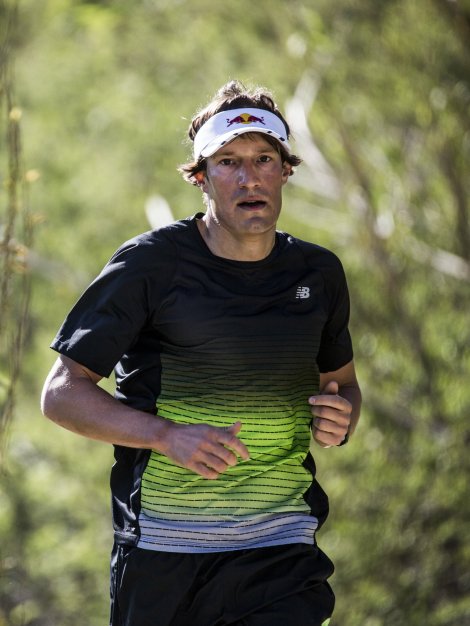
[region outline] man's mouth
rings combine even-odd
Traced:
[[[238,203],[238,206],[243,209],[248,210],[257,210],[262,209],[266,206],[266,202],[261,200],[246,200]]]

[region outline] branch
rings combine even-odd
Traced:
[[[454,197],[457,215],[456,224],[456,239],[459,243],[460,253],[467,261],[470,261],[470,212],[468,206],[468,196],[463,184],[463,179],[457,174],[458,170],[455,161],[452,148],[448,145],[441,156],[441,166],[447,178],[449,185]]]
[[[29,272],[25,271],[25,266],[17,266],[23,252],[32,245],[32,224],[29,211],[25,203],[24,182],[21,159],[20,122],[21,112],[13,103],[13,84],[12,53],[18,22],[18,6],[16,2],[11,7],[3,9],[5,18],[3,24],[5,25],[4,38],[0,46],[0,111],[5,112],[7,125],[5,147],[8,159],[8,170],[6,178],[7,201],[0,245],[0,257],[2,261],[0,281],[0,358],[6,366],[6,375],[0,400],[0,450],[5,447],[5,435],[13,414],[16,387],[18,382],[27,326],[29,322],[29,313],[31,286]],[[22,228],[22,243],[15,241],[15,233]]]
[[[307,71],[300,80],[293,96],[286,104],[286,118],[289,124],[301,157],[308,171],[306,177],[300,169],[293,180],[295,184],[306,187],[321,196],[331,200],[338,200],[340,196],[340,190],[341,186],[334,171],[316,144],[309,127],[308,116],[313,106],[318,88],[318,81]]]
[[[446,17],[449,23],[459,38],[463,46],[468,50],[470,50],[470,10],[462,6],[462,3],[455,0],[434,0],[434,3],[437,7]]]
[[[450,276],[459,280],[470,282],[470,264],[466,259],[454,254],[432,246],[408,234],[404,243],[403,248],[415,261],[429,265],[438,272]]]

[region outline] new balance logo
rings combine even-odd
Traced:
[[[310,288],[308,287],[303,287],[299,286],[297,289],[296,294],[296,298],[299,299],[305,299],[310,297]]]

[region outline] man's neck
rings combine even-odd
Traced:
[[[206,223],[205,218],[197,219],[197,224],[202,237],[210,251],[216,256],[232,260],[241,261],[258,261],[267,257],[272,250],[275,244],[275,230],[266,233],[254,234],[240,238],[236,237],[224,230],[222,226],[210,222]]]

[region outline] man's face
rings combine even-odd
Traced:
[[[259,133],[251,133],[250,136],[242,135],[221,148],[212,156],[207,158],[207,169],[205,175],[201,173],[199,182],[208,199],[207,217],[213,220],[235,237],[258,235],[275,230],[282,203],[282,187],[287,182],[291,169],[290,164],[282,163],[280,153]]]

